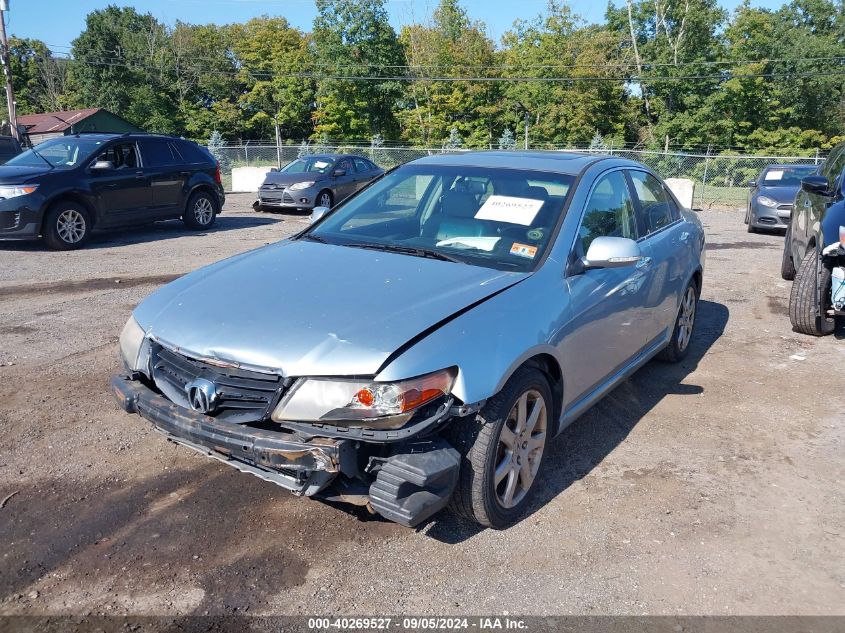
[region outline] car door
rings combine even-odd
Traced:
[[[571,316],[560,344],[562,357],[574,359],[578,366],[567,384],[567,407],[590,394],[627,367],[643,348],[645,343],[642,327],[645,298],[644,284],[649,262],[647,256],[639,264],[618,268],[591,269],[573,274],[571,265],[566,280],[570,295]],[[584,209],[570,257],[570,263],[584,256],[595,237],[610,236],[639,239],[634,205],[628,182],[622,170],[615,170],[600,176],[595,182]]]
[[[831,202],[830,197],[809,193],[801,189],[796,196],[790,227],[791,239],[789,246],[792,251],[793,260],[797,269],[811,245],[817,239],[822,219]],[[841,144],[833,150],[819,170],[819,174],[826,177],[831,188],[836,185],[835,181],[845,169],[845,144]]]
[[[177,217],[181,215],[184,209],[184,193],[190,173],[189,169],[167,139],[151,137],[141,139],[138,144],[140,149],[144,172],[149,179],[151,190],[151,202],[150,217],[156,219],[163,219]]]
[[[375,167],[365,159],[357,157],[353,159],[356,171],[356,191],[361,189],[367,185],[376,175]]]
[[[646,249],[651,260],[644,286],[645,309],[643,325],[647,345],[667,335],[674,325],[681,297],[688,281],[688,276],[693,269],[695,256],[691,233],[682,221],[679,208],[661,181],[652,174],[643,170],[629,170],[627,174],[633,187],[641,249]]]
[[[340,170],[343,174],[334,176],[335,203],[339,202],[346,198],[357,190],[357,174],[355,170],[354,163],[351,158],[341,158],[335,165],[333,169],[333,173],[338,174]]]
[[[118,226],[142,222],[150,218],[150,208],[152,204],[152,197],[149,178],[143,171],[136,142],[132,140],[111,144],[98,154],[89,167],[91,190],[100,211],[100,225],[105,226]],[[107,161],[112,164],[110,169],[91,169],[92,164],[98,161]]]

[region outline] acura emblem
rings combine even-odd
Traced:
[[[218,395],[214,383],[201,378],[197,378],[184,386],[188,396],[188,401],[192,409],[198,412],[205,414],[209,413],[215,408]]]

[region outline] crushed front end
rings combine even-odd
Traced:
[[[415,526],[445,507],[456,485],[460,462],[459,452],[438,434],[446,422],[460,411],[449,394],[433,397],[403,415],[377,417],[369,424],[350,425],[343,419],[346,413],[335,409],[319,423],[279,419],[279,411],[289,411],[293,418],[299,410],[294,396],[307,392],[309,380],[286,378],[279,374],[193,356],[134,331],[131,318],[121,337],[121,350],[128,373],[112,378],[111,389],[122,410],[142,416],[171,441],[193,449],[233,467],[279,485],[297,495],[310,496],[361,505],[403,525]],[[437,384],[429,378],[413,383],[420,395]],[[358,381],[348,381],[351,389],[358,389]]]

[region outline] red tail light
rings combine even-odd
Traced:
[[[219,160],[216,165],[216,168],[214,178],[217,184],[223,185],[222,184],[222,179]]]

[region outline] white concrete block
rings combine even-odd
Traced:
[[[238,167],[232,169],[232,192],[257,192],[260,186],[264,181],[266,174],[270,171],[271,167]]]
[[[684,207],[688,209],[692,209],[694,198],[695,183],[692,179],[676,178],[669,178],[664,181],[670,190]]]

